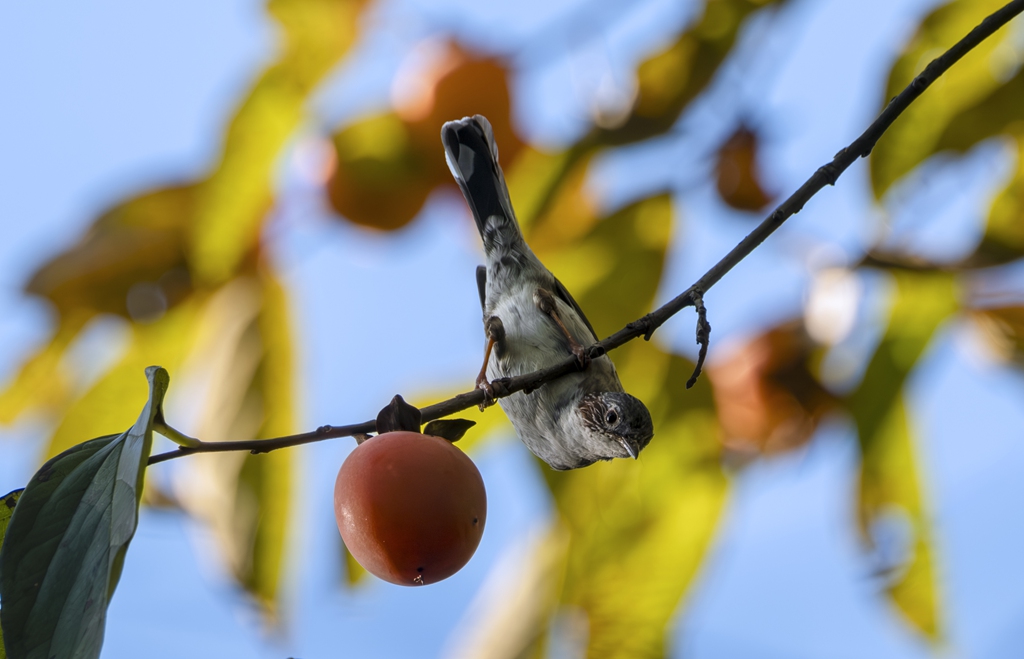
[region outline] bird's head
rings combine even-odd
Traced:
[[[636,459],[643,448],[647,446],[654,434],[653,425],[650,414],[643,402],[633,396],[623,392],[592,392],[583,396],[578,405],[579,415],[583,423],[584,431],[588,433],[590,439],[598,444],[605,459],[617,457],[631,457]]]

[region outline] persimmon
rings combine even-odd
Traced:
[[[334,501],[337,524],[346,546],[358,563],[377,577],[395,584],[410,586],[430,584],[447,578],[463,567],[474,554],[482,535],[486,518],[486,496],[482,478],[471,459],[446,439],[408,431],[393,431],[365,440],[351,453],[340,468],[335,486]]]

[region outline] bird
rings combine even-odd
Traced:
[[[655,434],[650,413],[642,401],[625,392],[610,358],[605,354],[590,360],[587,348],[597,342],[596,333],[577,302],[527,245],[515,215],[498,156],[498,149],[490,123],[480,114],[445,123],[440,131],[447,163],[468,204],[482,240],[486,263],[476,270],[486,338],[484,362],[475,384],[485,391],[485,405],[493,402],[493,381],[539,370],[575,355],[580,368],[529,393],[520,391],[498,400],[525,447],[555,470],[569,470],[616,458],[637,458]]]

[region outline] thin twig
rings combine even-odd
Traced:
[[[834,185],[839,176],[857,159],[869,155],[880,137],[903,111],[940,76],[968,52],[1024,10],[1024,0],[1014,0],[986,18],[966,36],[927,66],[901,93],[891,100],[876,120],[851,144],[837,153],[833,160],[819,168],[801,187],[779,206],[732,250],[685,291],[658,309],[589,347],[590,358],[596,358],[641,336],[648,340],[659,327],[685,307],[693,305],[728,272],[748,255],[791,216],[799,212],[810,199],[826,185]],[[345,426],[323,426],[312,432],[270,439],[220,442],[203,442],[199,447],[183,448],[150,457],[149,465],[196,453],[244,450],[259,453],[334,438],[375,432],[375,420]],[[576,356],[569,356],[561,362],[535,372],[494,381],[494,398],[505,397],[520,391],[531,391],[578,368]],[[424,423],[479,405],[486,394],[478,388],[421,410]]]
[[[696,331],[696,342],[700,346],[697,361],[693,372],[686,384],[686,388],[688,389],[693,387],[702,371],[709,346],[711,327],[707,319],[707,311],[703,299],[702,293],[698,290],[694,290],[691,295],[695,309],[698,315]]]

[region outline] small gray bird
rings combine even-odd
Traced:
[[[441,135],[447,162],[467,201],[483,241],[487,264],[476,269],[487,340],[484,361],[476,385],[492,395],[490,380],[532,372],[556,363],[573,353],[585,369],[548,383],[531,393],[518,392],[499,400],[522,442],[536,455],[556,470],[574,469],[617,457],[637,457],[653,436],[653,424],[646,406],[638,399],[624,392],[611,360],[605,355],[589,361],[586,348],[597,341],[596,333],[575,300],[527,246],[515,216],[501,168],[491,126],[485,117],[478,115],[443,124]]]

